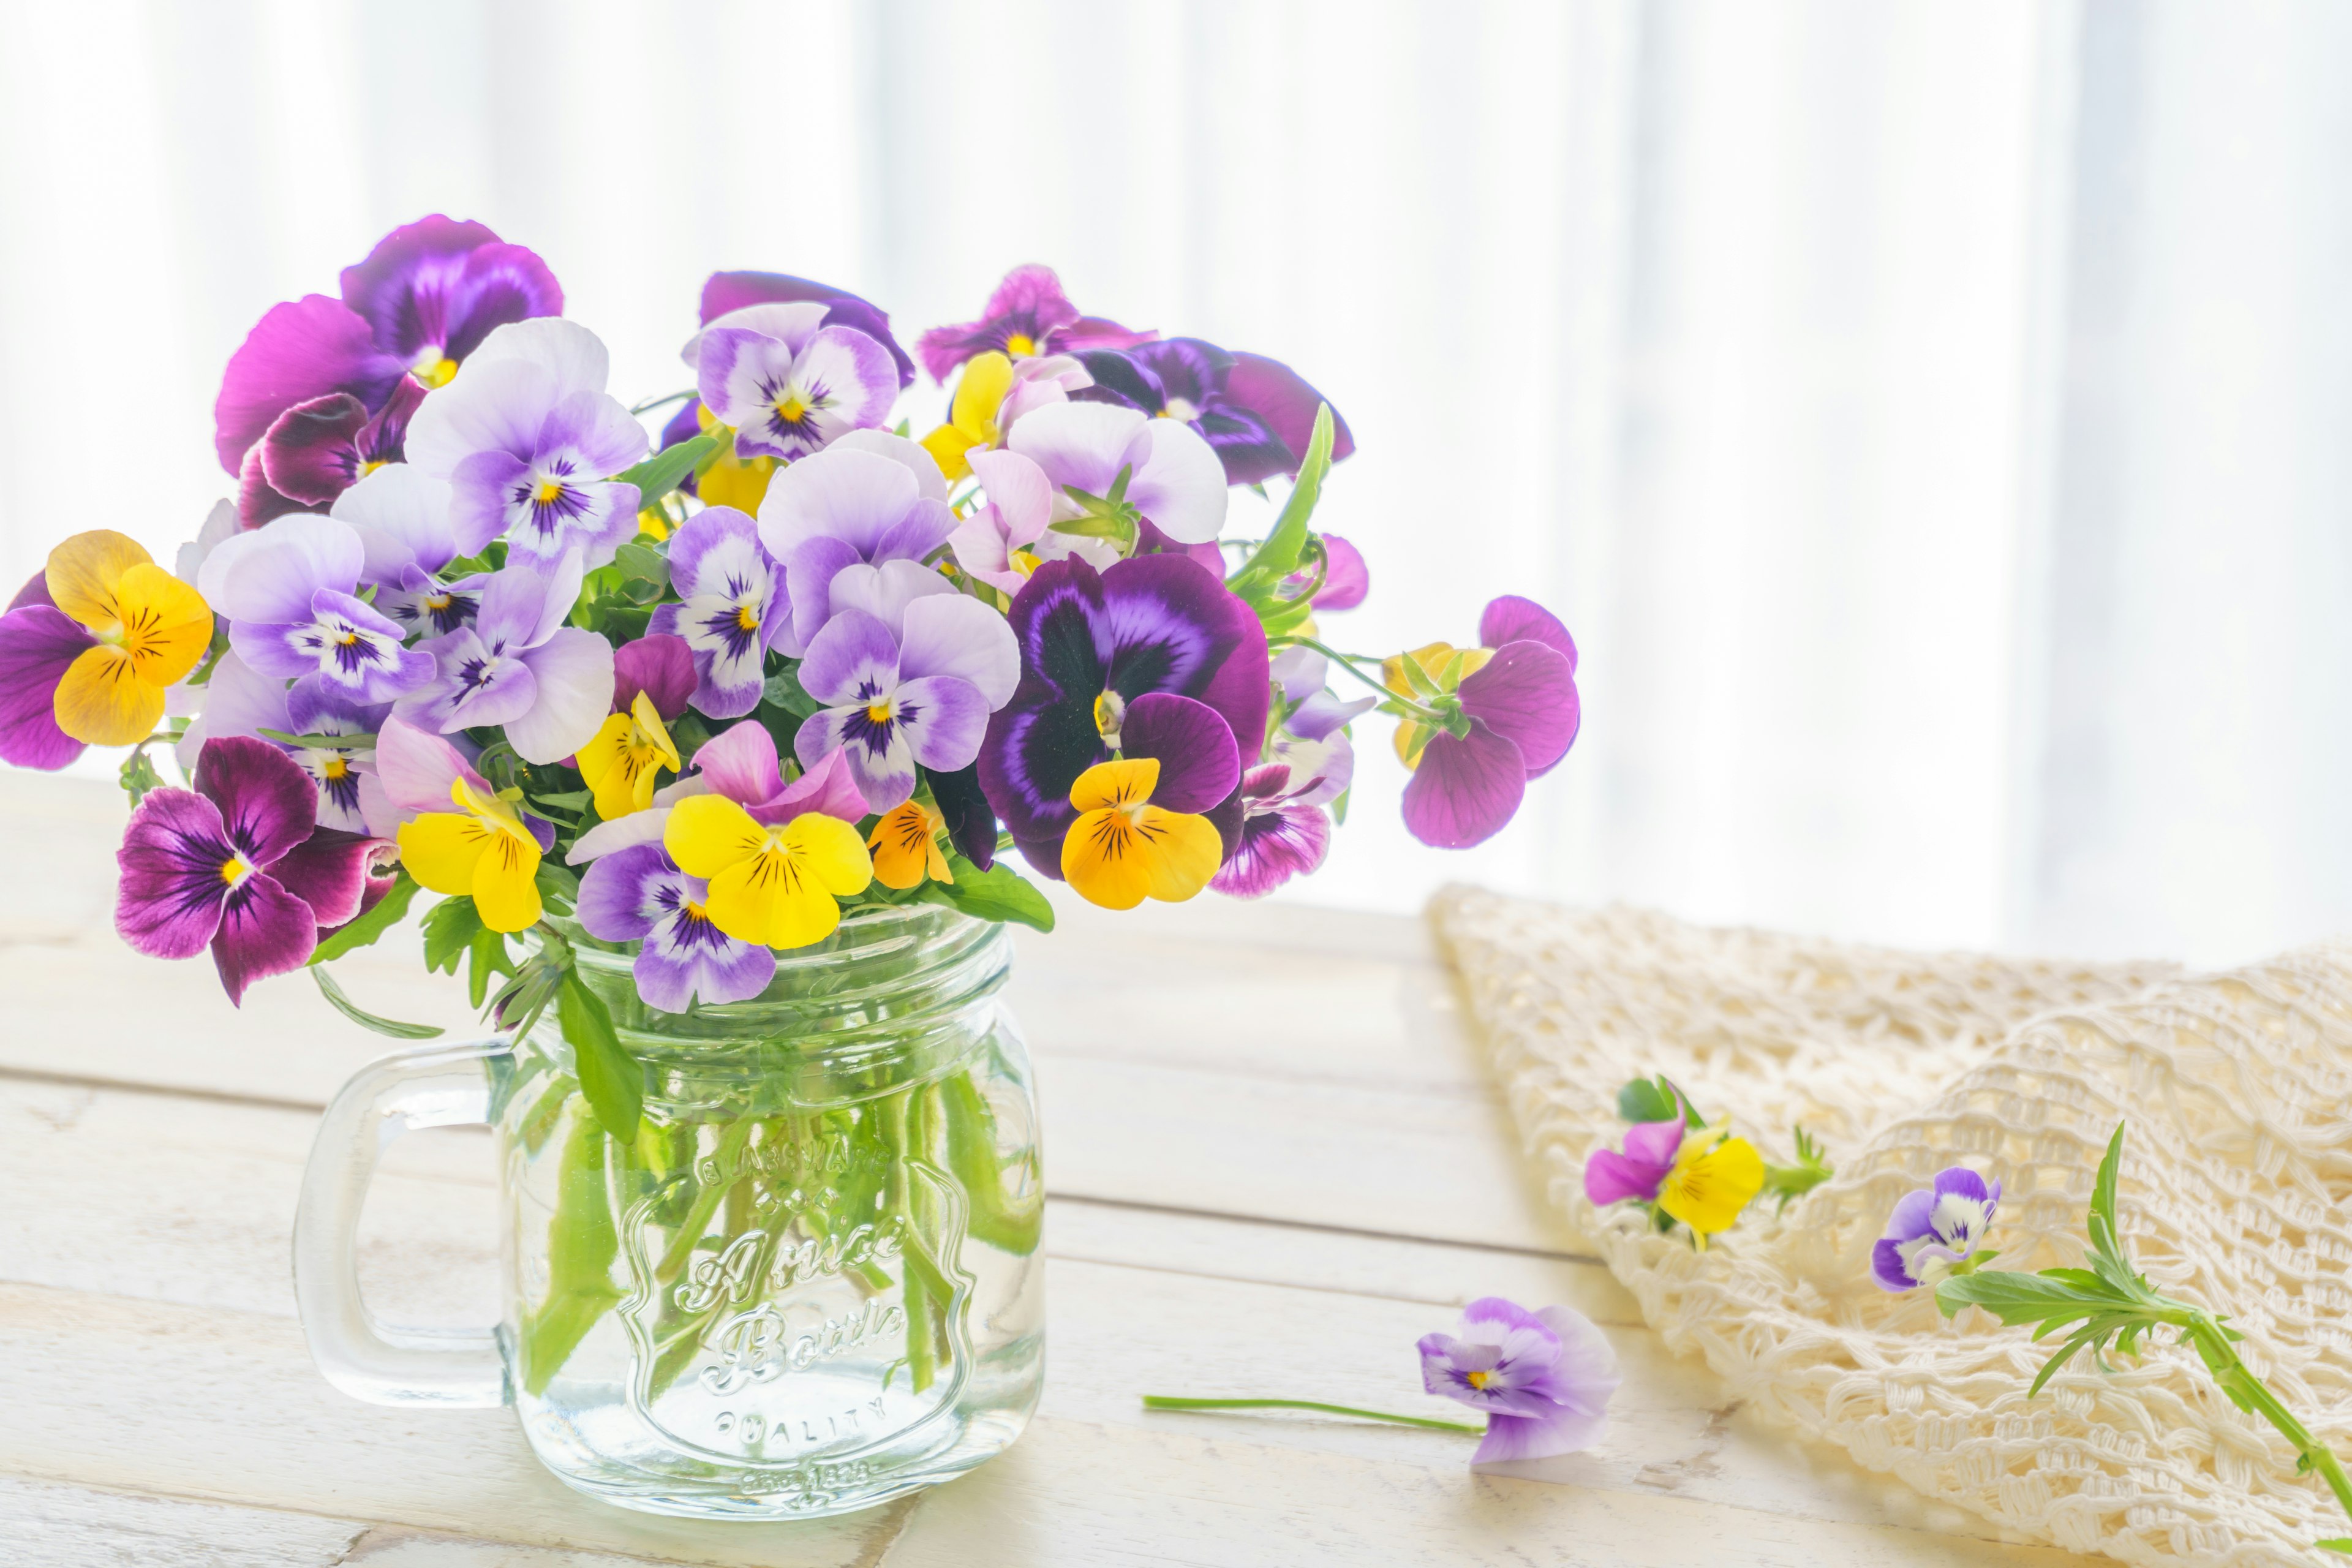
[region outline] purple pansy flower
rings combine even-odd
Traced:
[[[387,837],[398,822],[376,779],[373,752],[368,744],[388,710],[385,706],[359,703],[313,674],[289,687],[284,680],[257,674],[232,649],[221,658],[200,693],[202,707],[174,747],[182,767],[194,771],[209,742],[230,737],[257,737],[264,729],[284,734],[354,737],[354,744],[295,747],[269,740],[289,754],[310,779],[318,795],[316,816],[321,827]]]
[[[835,447],[782,468],[772,478],[759,510],[758,532],[771,557],[782,565],[790,607],[790,622],[778,633],[776,646],[788,656],[800,657],[834,613],[834,579],[849,566],[901,562],[919,563],[948,540],[958,523],[946,500],[947,485],[935,461],[917,443],[882,432],[860,432]]]
[[[240,474],[240,521],[249,529],[288,511],[314,510],[329,506],[363,475],[403,460],[406,427],[425,394],[413,379],[402,378],[374,412],[350,394],[337,393],[296,405],[279,416],[250,451]]]
[[[1174,338],[1120,350],[1094,350],[1077,354],[1094,384],[1070,394],[1073,399],[1118,405],[1187,424],[1216,451],[1229,484],[1255,484],[1280,474],[1295,474],[1303,460],[1321,395],[1278,362],[1233,353],[1196,338]],[[1355,450],[1351,434],[1335,408],[1333,460],[1344,459]]]
[[[902,390],[915,380],[915,363],[891,333],[887,313],[860,297],[837,288],[783,274],[755,271],[725,271],[712,274],[706,281],[701,294],[699,321],[708,327],[730,314],[759,304],[816,300],[827,308],[822,324],[855,329],[881,343],[894,361]]]
[[[931,329],[919,340],[918,351],[933,379],[944,383],[952,369],[980,353],[997,349],[1017,362],[1029,357],[1095,348],[1119,349],[1155,340],[1156,331],[1133,331],[1106,319],[1083,317],[1064,294],[1056,274],[1048,267],[1031,263],[1010,271],[989,299],[981,321]]]
[[[439,386],[499,326],[532,318],[562,315],[563,292],[542,259],[526,247],[504,243],[485,225],[434,215],[396,229],[377,244],[365,259],[341,273],[343,302],[369,321],[377,348],[396,357],[427,386]]]
[[[215,612],[229,620],[230,645],[256,673],[286,680],[314,674],[360,703],[383,703],[413,690],[432,678],[431,660],[404,647],[404,630],[356,595],[366,554],[360,536],[349,524],[330,518],[297,513],[224,542],[205,558],[197,587]]]
[[[149,956],[186,959],[210,947],[226,990],[236,1004],[254,980],[301,967],[315,947],[318,930],[352,920],[361,906],[373,840],[316,827],[312,783],[282,751],[256,738],[224,737],[206,746],[195,770],[194,791],[168,787],[150,792],[133,813],[117,858],[121,873],[116,930],[133,948]]]
[[[683,873],[658,843],[646,842],[624,848],[596,860],[582,877],[577,918],[590,934],[604,941],[643,942],[632,968],[639,994],[649,1005],[665,1012],[683,1013],[697,1000],[709,1006],[758,997],[774,977],[774,958],[770,949],[739,941],[721,932],[707,915],[708,882]]]
[[[1008,438],[1008,448],[1040,466],[1055,488],[1055,521],[1078,518],[1084,510],[1066,491],[1072,489],[1108,498],[1123,472],[1128,476],[1123,500],[1170,539],[1187,545],[1212,542],[1223,531],[1229,497],[1223,470],[1214,452],[1190,426],[1173,420],[1150,418],[1133,409],[1085,402],[1067,402],[1040,406],[1020,421]]]
[[[1580,718],[1573,643],[1558,619],[1529,600],[1508,595],[1490,603],[1481,619],[1480,644],[1495,651],[1485,664],[1461,680],[1455,696],[1470,722],[1467,735],[1441,732],[1429,737],[1402,795],[1402,816],[1410,831],[1426,845],[1465,848],[1491,837],[1515,815],[1528,781],[1548,772],[1566,755],[1579,731]]]
[[[691,341],[699,400],[719,421],[735,427],[734,452],[741,459],[767,457],[788,461],[813,454],[852,430],[881,426],[899,389],[896,363],[880,342],[854,328],[824,325],[828,308],[816,301],[751,306],[721,318]]]
[[[1553,1305],[1532,1312],[1501,1298],[1486,1297],[1467,1305],[1457,1334],[1430,1333],[1418,1342],[1426,1389],[1486,1413],[1489,1426],[1472,1463],[1544,1458],[1581,1450],[1596,1443],[1606,1429],[1606,1406],[1621,1382],[1614,1350],[1597,1326],[1572,1308]]]
[[[65,767],[82,753],[86,744],[66,734],[55,721],[55,693],[69,666],[93,645],[89,631],[55,606],[47,587],[45,573],[37,573],[17,593],[0,619],[0,761],[14,766],[53,771]]]
[[[1976,1255],[1996,1211],[2000,1193],[2000,1181],[1988,1182],[1966,1167],[1949,1167],[1937,1174],[1931,1188],[1913,1190],[1897,1202],[1891,1214],[1885,1233],[1873,1248],[1873,1276],[1883,1289],[1896,1291],[1934,1285],[1956,1273],[1967,1272],[1986,1255]]]
[[[678,528],[668,544],[669,581],[683,603],[663,605],[653,612],[649,631],[677,636],[691,653],[695,679],[692,706],[711,718],[736,718],[751,712],[761,700],[764,653],[784,634],[790,615],[782,571],[761,543],[754,519],[735,508],[711,506],[696,514]]]
[[[1005,618],[978,601],[955,593],[935,574],[902,561],[881,569],[854,565],[836,577],[836,594],[867,577],[880,584],[871,608],[845,608],[811,642],[797,674],[804,691],[826,707],[802,722],[794,751],[805,765],[841,749],[868,806],[878,814],[902,804],[914,791],[917,765],[947,772],[971,765],[986,735],[990,714],[1012,697],[1020,678],[1019,652]],[[937,588],[900,601],[887,582],[904,574]]]
[[[1126,707],[1149,692],[1170,692],[1199,700],[1224,719],[1244,767],[1258,759],[1271,698],[1265,634],[1257,617],[1212,574],[1182,556],[1157,555],[1123,561],[1098,574],[1081,559],[1043,564],[1014,598],[1007,618],[1020,650],[1021,680],[1011,700],[991,721],[978,767],[988,799],[1037,870],[1058,879],[1061,841],[1076,816],[1067,795],[1081,773],[1111,755],[1107,737],[1118,732]]]
[[[614,650],[603,637],[564,624],[577,598],[583,574],[577,551],[564,556],[550,577],[523,565],[511,565],[488,577],[475,624],[420,644],[417,651],[429,657],[436,669],[429,680],[400,701],[396,711],[410,723],[444,734],[476,727],[502,727],[519,756],[541,765],[566,758],[593,737],[608,712],[614,679]]]
[[[362,542],[362,581],[376,584],[373,605],[411,637],[444,635],[473,621],[488,575],[479,574],[446,581],[440,574],[458,552],[449,516],[451,488],[404,463],[373,471],[337,499],[331,516],[352,526]]]
[[[621,403],[605,393],[609,357],[601,341],[578,323],[550,317],[501,326],[485,339],[448,385],[427,399],[408,427],[407,458],[420,472],[452,484],[452,529],[460,553],[475,554],[503,535],[517,558],[550,566],[568,551],[581,550],[590,570],[604,565],[635,531],[640,495],[636,485],[610,479],[644,456],[649,444],[644,428]]]
[[[426,385],[440,385],[494,327],[530,317],[561,315],[562,293],[542,262],[526,248],[502,244],[488,227],[436,216],[393,231],[359,264],[341,274],[342,300],[315,294],[271,308],[229,361],[215,407],[215,452],[225,470],[240,475],[247,455],[288,410],[338,393],[351,395],[373,416],[382,413],[409,371]],[[257,463],[254,482],[268,482]]]
[[[1294,768],[1283,763],[1268,763],[1250,769],[1242,778],[1237,798],[1238,818],[1231,826],[1225,861],[1211,880],[1210,887],[1231,897],[1254,898],[1267,895],[1293,877],[1311,874],[1320,868],[1329,847],[1329,825],[1320,805],[1299,797],[1320,787],[1322,780],[1294,781]],[[1227,822],[1212,817],[1226,832]]]
[[[1671,1172],[1685,1132],[1685,1122],[1679,1119],[1633,1124],[1625,1134],[1623,1152],[1598,1149],[1587,1158],[1583,1181],[1588,1200],[1599,1208],[1623,1201],[1654,1202],[1667,1174]]]

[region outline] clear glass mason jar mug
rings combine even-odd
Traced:
[[[824,944],[779,955],[775,983],[758,1000],[668,1016],[637,999],[627,957],[572,931],[581,977],[607,1005],[623,1044],[644,1064],[644,1117],[633,1141],[612,1138],[588,1108],[551,1006],[524,1039],[394,1053],[357,1074],[329,1107],[310,1158],[294,1237],[302,1322],[320,1367],[343,1391],[380,1404],[514,1405],[536,1455],[572,1487],[624,1506],[701,1518],[809,1517],[861,1509],[963,1472],[1009,1446],[1034,1409],[1043,1373],[1042,1187],[1034,1094],[1024,1045],[997,999],[1012,952],[1004,929],[928,906],[850,919]],[[503,1313],[496,1329],[454,1334],[391,1328],[374,1321],[357,1292],[354,1228],[381,1147],[408,1128],[478,1123],[495,1130],[501,1184]]]

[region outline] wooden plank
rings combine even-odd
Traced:
[[[325,1568],[341,1563],[368,1527],[356,1521],[137,1495],[0,1477],[0,1542],[5,1542],[8,1561],[50,1568]]]

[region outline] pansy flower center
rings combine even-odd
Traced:
[[[810,405],[795,386],[788,390],[784,396],[774,405],[776,417],[784,424],[797,425],[804,419],[810,411]]]
[[[1093,703],[1093,719],[1098,733],[1108,747],[1117,751],[1120,747],[1121,731],[1126,706],[1124,698],[1116,690],[1105,689]]]
[[[890,723],[895,716],[894,704],[892,699],[885,698],[868,705],[865,710],[868,721],[877,726]]]
[[[440,346],[428,344],[418,352],[410,367],[411,375],[427,389],[437,389],[446,385],[457,374],[458,362],[446,356]]]
[[[350,773],[350,765],[347,760],[339,753],[330,753],[321,765],[321,772],[325,780],[331,783],[341,782]]]
[[[758,630],[760,623],[758,616],[751,605],[738,605],[736,613],[736,623],[738,630],[748,634]]]
[[[1471,1371],[1465,1374],[1465,1381],[1475,1390],[1483,1392],[1494,1382],[1496,1374],[1491,1371]]]
[[[1199,410],[1187,400],[1181,398],[1169,398],[1160,412],[1160,416],[1188,423],[1197,421],[1201,416]]]
[[[533,488],[531,499],[538,505],[546,506],[554,504],[562,498],[564,487],[559,479],[542,479]]]
[[[1007,354],[1015,358],[1033,356],[1039,351],[1034,340],[1027,333],[1014,332],[1007,337],[1004,347]]]
[[[436,614],[446,611],[453,602],[453,595],[446,593],[426,595],[423,602],[426,610]]]
[[[255,868],[252,864],[237,854],[232,853],[220,866],[220,875],[224,883],[232,888],[239,886],[254,873]]]
[[[364,477],[379,469],[387,466],[388,459],[379,458],[368,458],[362,461],[359,471],[360,477]]]

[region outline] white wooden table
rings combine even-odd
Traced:
[[[1548,1215],[1418,922],[1213,901],[1114,918],[1080,910],[1052,937],[1023,933],[1013,999],[1035,1049],[1047,1126],[1050,1375],[1041,1414],[1011,1453],[943,1489],[845,1520],[778,1526],[700,1525],[631,1514],[575,1496],[538,1467],[507,1412],[378,1409],[341,1396],[314,1372],[294,1317],[287,1238],[317,1110],[352,1068],[393,1045],[337,1017],[299,976],[266,984],[231,1010],[206,963],[141,960],[111,934],[112,855],[124,813],[120,794],[94,783],[0,771],[0,845],[12,875],[0,910],[0,1561],[10,1564],[593,1568],[625,1563],[971,1568],[1181,1564],[1538,1564],[2044,1565],[2090,1561],[1991,1539],[1990,1527],[1751,1420],[1698,1362],[1667,1355],[1603,1268],[1574,1253]],[[1284,1394],[1447,1415],[1418,1389],[1413,1340],[1483,1293],[1577,1304],[1612,1335],[1626,1373],[1602,1448],[1493,1476],[1466,1469],[1470,1438],[1305,1416],[1146,1415],[1140,1393]],[[363,1288],[384,1317],[424,1324],[494,1317],[495,1229],[488,1139],[454,1131],[404,1139],[377,1184],[364,1229]],[[409,931],[337,966],[361,1005],[478,1035],[454,982],[423,976]]]

